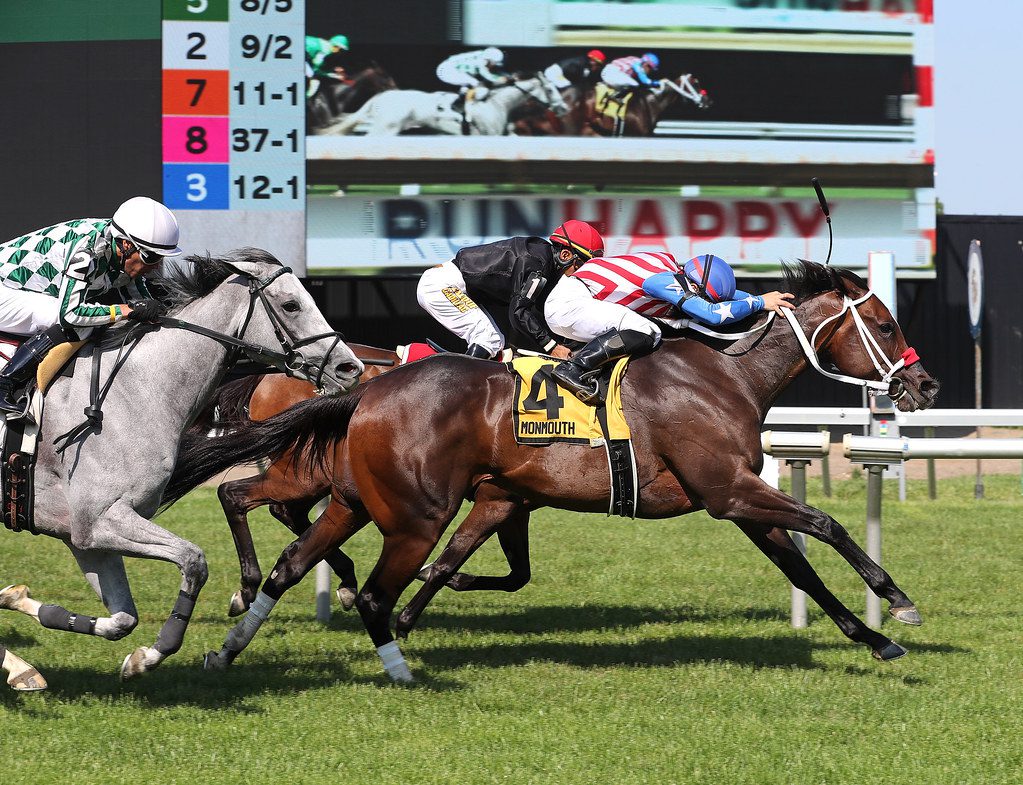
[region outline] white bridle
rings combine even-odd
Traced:
[[[865,294],[854,300],[847,296],[843,296],[843,306],[837,313],[821,322],[808,340],[805,334],[796,321],[791,309],[785,309],[784,314],[794,332],[809,363],[821,374],[841,382],[858,385],[881,392],[888,393],[894,375],[909,364],[920,361],[914,349],[910,348],[894,363],[890,361],[872,333],[868,330],[856,307],[875,295],[869,289]],[[851,313],[855,325],[868,356],[880,377],[880,380],[868,380],[827,371],[821,367],[815,346],[816,338],[828,324],[843,317],[847,312]],[[905,393],[903,388],[898,397]]]
[[[808,339],[802,328],[796,320],[792,309],[783,309],[784,314],[800,345],[803,353],[812,367],[822,375],[840,382],[856,385],[888,394],[893,377],[902,369],[920,360],[916,351],[910,346],[895,363],[891,362],[874,337],[867,329],[857,307],[875,295],[869,290],[855,301],[846,295],[840,310],[820,323]],[[814,347],[817,337],[828,324],[850,312],[864,347],[881,380],[869,380],[824,370],[820,362],[817,351]],[[762,325],[741,333],[720,333],[690,321],[683,326],[714,338],[734,341],[766,329],[777,315],[773,311]],[[895,396],[896,400],[906,393],[904,389]]]

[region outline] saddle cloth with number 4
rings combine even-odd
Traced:
[[[632,436],[625,420],[621,399],[621,383],[628,361],[626,357],[615,364],[606,382],[607,388],[603,403],[589,405],[580,401],[569,391],[557,385],[551,373],[558,361],[540,357],[525,356],[517,358],[507,365],[516,378],[513,419],[516,441],[521,444],[545,445],[557,442],[583,444],[593,447],[605,446],[605,435],[600,420],[606,411],[608,438],[615,440],[628,440]]]

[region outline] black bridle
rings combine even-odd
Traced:
[[[283,266],[264,276],[256,276],[241,269],[228,264],[231,270],[247,279],[250,298],[247,312],[241,328],[236,336],[224,334],[196,324],[172,317],[160,316],[159,323],[163,326],[187,330],[210,338],[230,348],[228,359],[229,366],[235,363],[240,352],[253,360],[278,369],[293,378],[301,371],[319,390],[330,357],[344,337],[335,331],[321,333],[298,339],[283,321],[266,297],[264,290],[279,277],[292,272],[292,268]],[[242,339],[254,313],[257,300],[262,303],[278,341],[284,351],[277,351]],[[308,361],[299,349],[326,338],[333,338],[333,342],[318,366]]]

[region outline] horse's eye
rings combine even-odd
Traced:
[[[293,301],[288,301],[282,304],[283,310],[287,312],[296,312],[300,310],[300,306],[297,301],[291,300]]]
[[[890,322],[887,322],[879,324],[878,329],[879,333],[884,337],[891,337],[895,332],[895,325]]]

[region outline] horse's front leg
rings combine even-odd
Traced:
[[[165,561],[176,564],[182,576],[177,599],[153,646],[140,647],[126,657],[121,668],[122,679],[128,679],[154,669],[165,659],[180,649],[198,596],[208,577],[208,570],[205,555],[198,546],[170,532],[138,514],[127,501],[119,500],[113,504],[93,522],[83,521],[84,510],[80,512],[79,519],[72,523],[72,546],[86,555],[106,553]]]
[[[9,686],[16,691],[23,692],[39,691],[46,689],[47,683],[40,673],[32,666],[0,643],[0,667],[8,674],[6,681]]]
[[[95,617],[87,614],[70,611],[59,605],[42,602],[32,597],[28,587],[21,585],[9,586],[0,591],[0,607],[21,612],[37,620],[45,628],[97,636],[113,641],[119,640],[134,630],[138,622],[138,614],[132,596],[128,580],[121,557],[111,553],[81,550],[68,543],[69,549],[75,557],[83,574],[111,615]]]
[[[795,587],[803,591],[817,603],[847,637],[856,642],[868,645],[877,659],[890,660],[906,654],[906,649],[870,628],[838,600],[822,581],[803,554],[794,543],[787,531],[779,528],[772,528],[750,521],[736,521],[735,523],[764,554],[778,567]]]
[[[207,652],[204,662],[205,669],[222,669],[232,663],[249,644],[276,604],[286,591],[299,582],[328,552],[337,547],[364,526],[368,518],[363,511],[354,512],[346,503],[333,497],[326,510],[299,538],[284,549],[264,585],[243,617],[228,634],[220,651]]]
[[[770,527],[778,527],[808,534],[833,547],[857,572],[876,595],[889,600],[891,606],[889,612],[897,620],[907,624],[918,625],[923,622],[912,601],[895,583],[891,577],[865,553],[836,520],[822,511],[804,504],[768,485],[758,476],[747,469],[729,485],[709,484],[705,490],[697,489],[708,511],[713,517],[739,521],[750,521]]]

